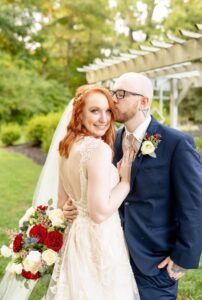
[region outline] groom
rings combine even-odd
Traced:
[[[122,158],[124,147],[133,147],[137,154],[132,165],[131,190],[119,210],[124,231],[130,255],[131,264],[139,290],[141,300],[174,300],[177,296],[178,281],[185,273],[186,269],[197,268],[199,263],[202,245],[202,165],[194,144],[193,139],[189,136],[176,130],[164,126],[156,121],[150,114],[150,107],[153,96],[153,88],[150,80],[141,74],[133,73],[126,73],[117,79],[113,87],[112,93],[117,112],[117,121],[124,123],[124,127],[118,131],[115,143],[114,165]],[[67,205],[64,210],[71,210],[71,206]],[[71,211],[65,214],[71,218]]]

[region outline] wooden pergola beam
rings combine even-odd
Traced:
[[[201,62],[187,63],[189,62],[182,64],[174,65],[167,67],[157,69],[149,71],[142,72],[144,75],[150,78],[156,78],[160,77],[174,74],[179,73],[195,71],[202,71],[202,64]]]
[[[194,61],[198,60],[202,58],[202,37],[197,39],[191,39],[182,44],[175,44],[171,47],[167,49],[160,49],[159,51],[147,54],[148,55],[139,56],[136,58],[130,59],[95,70],[89,70],[86,72],[86,76],[88,83],[94,83],[103,81],[115,78],[126,72],[145,72],[151,70],[168,66],[172,66],[174,64],[178,64],[190,61]]]

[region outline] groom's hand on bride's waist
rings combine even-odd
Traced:
[[[75,206],[73,205],[72,200],[70,197],[66,201],[62,209],[64,214],[66,218],[69,223],[72,223],[77,216],[77,210]]]
[[[172,279],[178,280],[184,276],[186,272],[186,269],[183,268],[174,263],[170,258],[171,257],[168,257],[164,259],[158,266],[159,269],[161,269],[167,266],[167,270],[169,275]]]

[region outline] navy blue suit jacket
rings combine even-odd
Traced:
[[[153,118],[146,132],[150,135],[157,133],[161,135],[161,140],[156,151],[157,158],[153,158],[147,155],[138,154],[132,165],[131,184],[131,190],[119,210],[127,244],[131,258],[141,272],[147,275],[156,275],[159,271],[157,266],[165,257],[170,256],[175,263],[185,268],[197,268],[200,258],[202,246],[202,166],[199,155],[195,148],[195,145],[191,137],[183,133],[165,126],[159,123]],[[117,134],[115,145],[115,152],[114,161],[115,165],[123,156],[122,146],[122,138],[124,129],[120,129]]]

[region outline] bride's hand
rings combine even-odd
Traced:
[[[73,205],[72,201],[73,200],[69,197],[67,201],[65,203],[62,209],[63,213],[66,218],[68,222],[68,223],[72,223],[77,216],[77,210],[75,206]]]
[[[123,155],[122,159],[117,163],[117,166],[119,173],[122,182],[126,182],[130,184],[131,172],[131,167],[134,155],[134,151],[132,151],[126,150]]]

